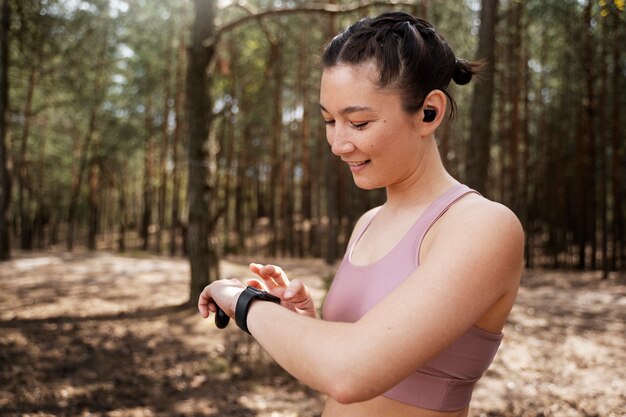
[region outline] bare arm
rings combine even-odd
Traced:
[[[420,267],[397,288],[357,322],[353,324],[326,322],[296,315],[276,305],[258,302],[252,305],[248,318],[248,327],[255,337],[278,363],[301,381],[341,402],[353,402],[369,399],[386,391],[456,340],[506,294],[516,290],[521,272],[523,259],[523,232],[518,221],[508,209],[494,203],[483,203],[443,222]]]

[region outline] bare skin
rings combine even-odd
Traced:
[[[422,409],[387,399],[382,394],[420,367],[473,326],[495,333],[500,332],[512,307],[519,284],[523,261],[523,231],[515,215],[505,207],[472,193],[454,204],[427,234],[420,251],[420,267],[392,292],[355,323],[337,323],[316,319],[308,290],[301,282],[291,280],[276,266],[251,265],[251,270],[259,277],[252,285],[269,290],[283,299],[282,306],[260,302],[252,303],[248,318],[248,329],[279,364],[298,379],[329,396],[324,412],[324,417],[347,416],[373,417],[384,415],[422,417],[466,416],[468,408],[450,413]],[[355,247],[351,259],[355,264],[366,265],[380,259],[398,242],[427,206],[440,195],[458,182],[445,171],[437,149],[434,133],[445,114],[446,97],[436,89],[426,97],[425,106],[437,112],[433,122],[423,122],[423,114],[409,115],[403,112],[398,94],[375,87],[375,69],[367,65],[334,67],[323,72],[320,99],[322,114],[327,123],[327,136],[332,152],[349,164],[355,183],[363,189],[386,187],[387,200]],[[198,303],[202,317],[208,317],[218,303],[232,318],[237,298],[244,287],[237,279],[214,282],[204,290]],[[371,210],[361,218],[355,228],[358,232],[375,213]],[[412,317],[422,317],[417,327]]]

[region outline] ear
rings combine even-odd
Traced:
[[[433,90],[425,98],[423,107],[418,113],[418,117],[420,121],[419,128],[422,136],[427,136],[433,133],[441,124],[446,113],[447,99],[446,95],[440,90]]]

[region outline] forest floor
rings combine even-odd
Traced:
[[[203,320],[195,310],[184,307],[188,292],[188,263],[183,259],[143,255],[123,256],[108,252],[86,253],[41,252],[36,254],[17,253],[13,260],[0,264],[0,416],[15,416],[320,416],[324,397],[302,385],[278,368],[250,337],[237,330],[233,323],[224,331],[216,329],[211,320]],[[601,280],[598,273],[530,270],[525,273],[518,299],[505,330],[505,338],[494,363],[475,389],[471,416],[624,416],[626,412],[626,276],[613,274],[609,280]],[[288,260],[279,262],[291,277],[305,280],[320,301],[325,294],[324,280],[335,270],[318,260]],[[222,277],[250,277],[246,267],[250,259],[230,258],[222,263]]]

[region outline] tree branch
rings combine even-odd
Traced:
[[[274,9],[267,9],[259,11],[255,11],[251,10],[249,5],[240,4],[239,1],[233,5],[245,10],[248,14],[225,24],[218,28],[213,39],[206,39],[203,43],[204,47],[209,47],[219,42],[221,35],[238,27],[252,20],[259,20],[268,16],[296,14],[300,13],[333,15],[354,12],[373,6],[416,6],[416,1],[395,0],[390,1],[373,1],[365,3],[356,3],[347,5],[329,4],[312,4],[306,7]]]
[[[261,30],[264,34],[271,45],[275,44],[276,40],[267,27],[263,22],[261,13],[257,10],[253,9],[253,6],[245,4],[238,0],[231,6],[237,7],[245,11],[247,14],[246,18],[249,20],[254,18],[257,22]],[[218,31],[217,38],[219,38],[221,31],[219,28]],[[230,22],[235,23],[236,21]]]

